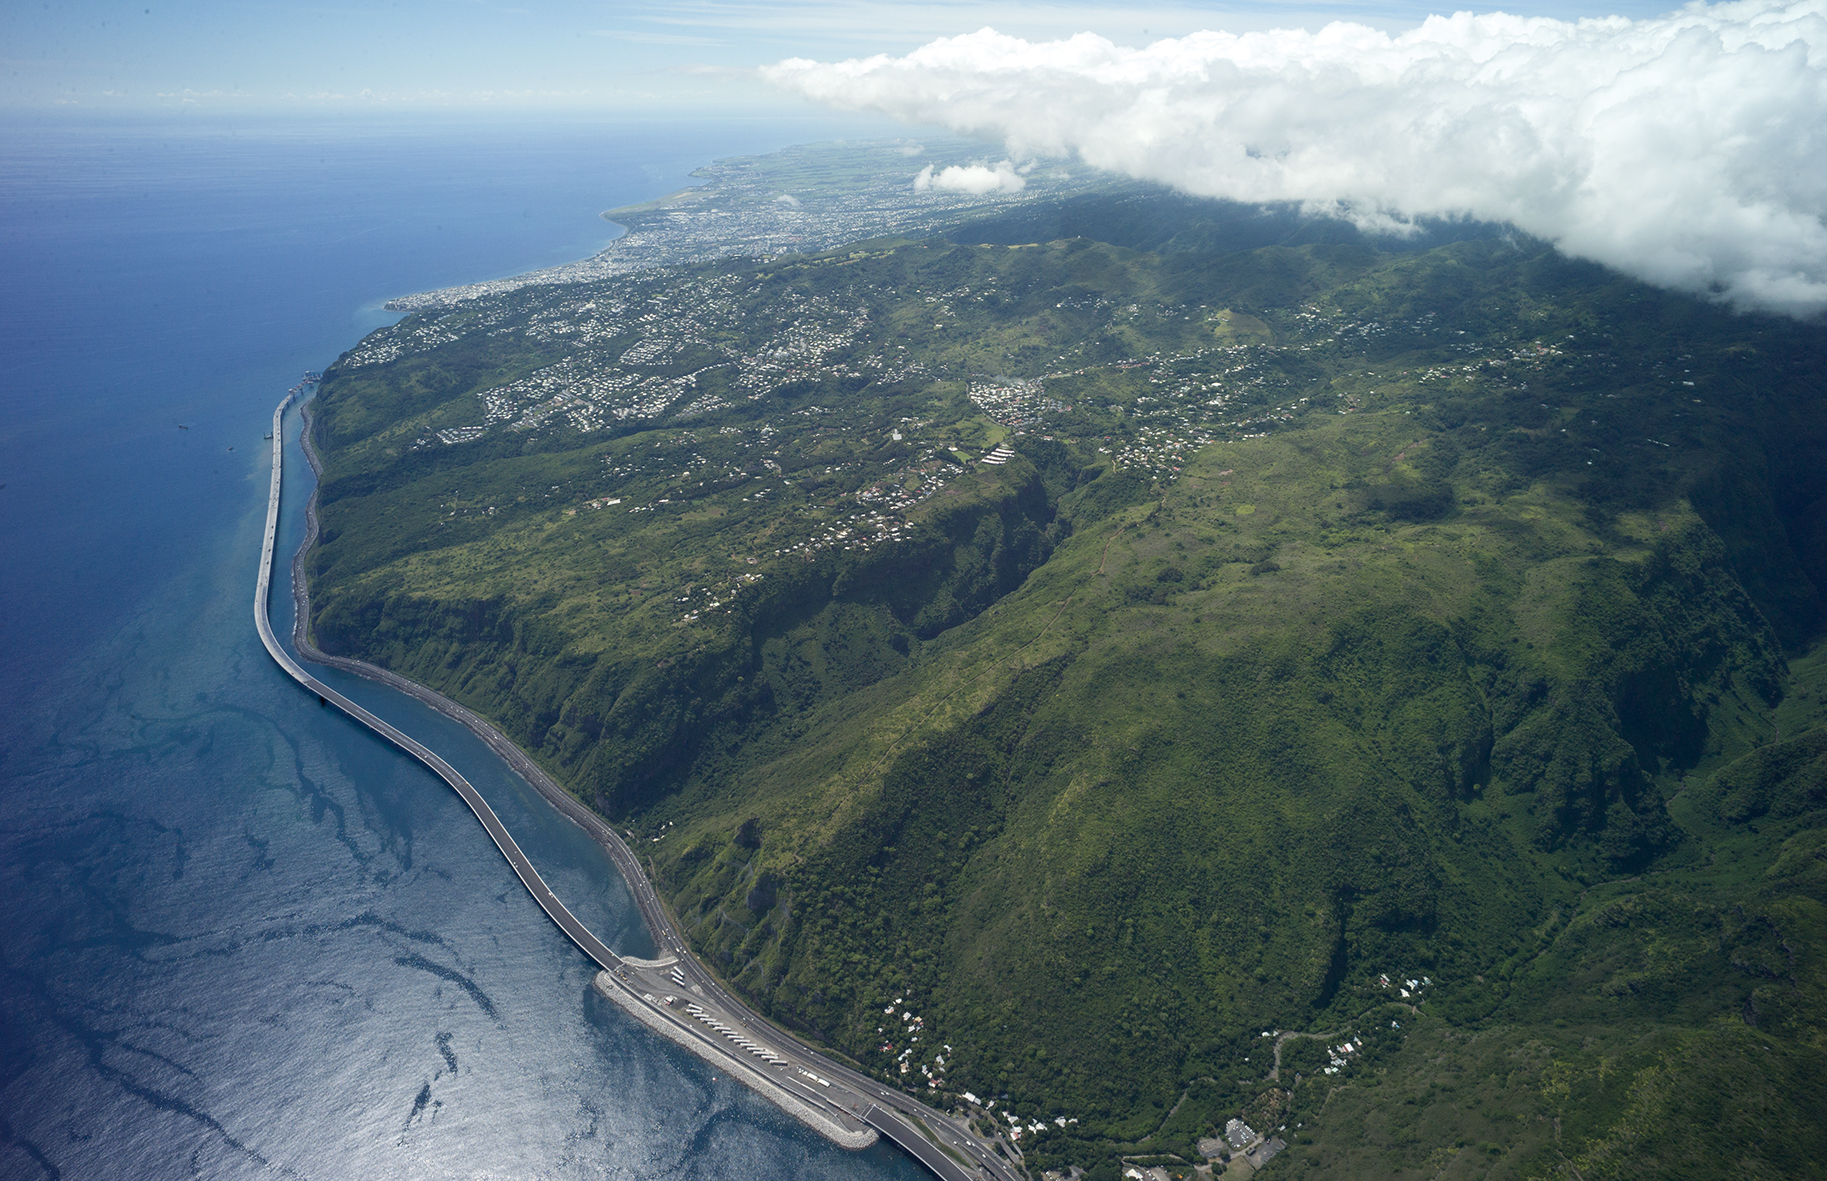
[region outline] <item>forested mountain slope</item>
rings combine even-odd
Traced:
[[[1022,1129],[1030,1166],[1179,1156],[1239,1114],[1288,1129],[1278,1168],[1318,1176],[1688,1176],[1700,1168],[1787,1177],[1822,1171],[1827,768],[1821,649],[1827,548],[1827,331],[1656,292],[1525,241],[1482,238],[1399,255],[1325,241],[1217,254],[1210,224],[1177,238],[1160,254],[1079,238],[1025,245],[1002,228],[514,293],[408,319],[367,339],[328,372],[316,408],[324,536],[311,561],[317,642],[395,669],[488,714],[585,800],[634,833],[700,952],[761,1008],[893,1081]]]

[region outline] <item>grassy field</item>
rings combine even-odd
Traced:
[[[407,319],[333,366],[320,393],[324,538],[311,563],[318,642],[392,667],[488,714],[574,791],[634,834],[699,952],[763,1010],[885,1078],[1022,1134],[1030,1165],[1115,1171],[1119,1157],[1195,1160],[1194,1142],[1238,1115],[1274,1123],[1291,1147],[1265,1168],[1323,1177],[1817,1175],[1822,1169],[1824,807],[1822,587],[1827,585],[1827,335],[1650,290],[1524,241],[1468,240],[1397,255],[1331,242],[1211,254],[1218,227],[1163,237],[1160,218],[1129,217],[1110,237],[1022,243],[1028,224],[519,293]]]

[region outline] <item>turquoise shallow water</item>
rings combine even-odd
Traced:
[[[261,651],[248,614],[263,514],[270,408],[303,369],[321,367],[385,317],[377,304],[391,295],[584,256],[609,236],[596,211],[678,187],[709,158],[824,137],[842,129],[723,124],[417,127],[79,124],[14,125],[0,135],[0,301],[0,977],[0,1176],[919,1178],[918,1167],[886,1146],[851,1154],[830,1146],[594,997],[590,966],[532,903],[467,810],[429,773],[296,689]],[[565,901],[613,945],[638,953],[647,940],[607,860],[464,731],[410,701],[357,681],[350,692],[443,752],[482,789]],[[290,462],[282,553],[297,543],[310,472]],[[275,624],[289,624],[289,602],[276,592]]]

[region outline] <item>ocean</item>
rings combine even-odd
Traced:
[[[854,123],[220,120],[173,115],[142,119],[16,118],[0,132],[0,860],[0,1177],[94,1177],[924,1178],[923,1170],[887,1144],[856,1154],[831,1146],[727,1078],[635,1024],[591,991],[592,967],[532,902],[467,809],[432,774],[300,691],[264,655],[250,621],[269,458],[263,437],[285,388],[391,318],[379,305],[396,294],[508,275],[589,255],[615,232],[596,213],[683,187],[702,163],[859,131]],[[564,901],[617,949],[640,954],[648,939],[612,865],[467,732],[398,694],[340,677],[358,699],[443,753],[481,789]],[[282,555],[297,546],[311,474],[298,453],[292,413]],[[275,627],[290,627],[284,586],[274,590]]]

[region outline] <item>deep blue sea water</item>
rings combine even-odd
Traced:
[[[728,122],[320,124],[18,121],[0,130],[0,1178],[353,1177],[916,1178],[924,1175],[896,1150],[840,1151],[603,1003],[590,990],[592,967],[533,904],[468,811],[428,772],[299,691],[265,657],[250,623],[273,406],[302,370],[321,367],[387,317],[378,304],[395,294],[514,273],[591,254],[613,233],[597,211],[671,191],[709,159],[857,132],[857,126]],[[647,938],[610,863],[464,731],[405,699],[358,681],[350,692],[444,753],[481,788],[566,902],[614,946],[639,952]],[[309,483],[291,416],[284,554],[296,545]],[[289,625],[289,603],[278,590],[274,622]]]

